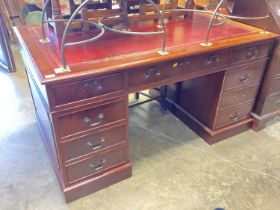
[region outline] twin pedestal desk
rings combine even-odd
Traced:
[[[194,14],[192,18],[171,20],[166,23],[167,39],[167,54],[163,55],[157,53],[161,46],[161,35],[145,36],[139,36],[117,35],[109,32],[102,39],[86,45],[66,48],[66,57],[70,71],[62,73],[57,73],[53,70],[62,66],[60,55],[61,36],[53,33],[51,29],[46,29],[51,43],[41,43],[40,27],[34,26],[21,26],[15,29],[19,42],[34,102],[36,119],[55,171],[62,189],[68,202],[108,186],[131,176],[132,172],[132,166],[128,154],[128,94],[148,89],[164,87],[166,92],[163,98],[168,109],[183,121],[210,144],[249,129],[253,120],[251,115],[267,65],[273,51],[274,42],[278,39],[278,35],[268,32],[264,34],[262,30],[231,21],[212,28],[210,36],[211,46],[202,46],[209,21],[209,16]],[[158,26],[156,22],[152,21],[130,27],[138,31],[156,31]],[[95,32],[74,32],[68,36],[68,40],[80,40]]]

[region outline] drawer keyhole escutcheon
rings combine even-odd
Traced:
[[[105,141],[106,140],[105,137],[101,137],[99,140],[98,144],[94,144],[93,142],[87,142],[87,146],[93,150],[97,150],[101,148],[102,148],[103,144]]]
[[[144,80],[148,80],[148,79],[152,78],[152,76],[156,70],[156,68],[151,68],[147,70],[146,71],[144,74]]]
[[[247,82],[250,78],[250,74],[246,73],[248,74],[242,75],[240,76],[239,81],[245,83],[243,82]]]
[[[239,116],[242,114],[239,112],[236,113],[231,115],[230,118],[230,119],[234,121],[239,119]]]
[[[95,81],[96,82],[89,81],[91,82],[87,82],[84,84],[83,93],[85,93],[89,90],[95,88],[95,90],[99,92],[103,90],[103,88],[102,84],[99,83]]]
[[[91,163],[90,166],[92,168],[96,171],[99,171],[103,169],[105,165],[106,161],[106,160],[107,159],[103,158],[98,162],[100,163]]]
[[[91,127],[95,127],[99,125],[103,122],[104,116],[104,115],[105,114],[102,113],[98,114],[97,120],[98,121],[93,123],[91,119],[89,117],[85,117],[84,119],[84,123],[89,126]]]
[[[218,55],[212,55],[211,57],[210,55],[206,61],[206,64],[210,65],[214,65],[219,63],[221,60],[220,61],[220,56]]]

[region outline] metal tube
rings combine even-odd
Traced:
[[[65,57],[65,43],[67,34],[71,25],[71,24],[76,16],[80,11],[82,8],[86,6],[86,4],[90,2],[92,0],[85,0],[84,2],[80,4],[80,5],[74,12],[71,16],[68,22],[67,23],[63,34],[61,46],[61,57],[63,65],[63,68],[66,69],[67,67]]]
[[[206,37],[205,44],[208,45],[209,41],[210,30],[211,30],[214,19],[220,7],[224,1],[225,0],[221,0],[214,11],[214,12],[209,23],[207,32]]]
[[[46,10],[48,5],[51,1],[52,0],[47,0],[44,5],[44,6],[42,10],[41,24],[42,36],[44,41],[46,38],[45,32],[44,29],[44,22]]]
[[[217,16],[226,18],[231,19],[249,20],[259,20],[268,18],[270,16],[254,17],[246,17],[236,16],[221,14],[217,12],[216,15]],[[194,12],[208,14],[212,14],[213,16],[214,12],[207,10],[208,11],[204,10],[188,9],[168,9],[170,10],[166,10],[164,11],[171,12]]]
[[[163,37],[162,50],[161,50],[164,54],[166,46],[166,30],[164,22],[164,16],[163,14],[159,9],[155,3],[151,0],[147,0],[149,3],[153,5],[158,12],[159,13],[161,28],[162,26],[163,34],[162,32]]]
[[[103,25],[104,28],[110,31],[121,34],[132,35],[151,35],[162,34],[163,32],[164,31],[154,32],[139,32],[127,31],[123,31],[107,27],[108,26]]]
[[[96,36],[90,39],[85,40],[77,42],[67,43],[65,43],[65,47],[74,46],[86,44],[97,40],[103,36],[105,32],[105,29],[104,28],[100,28],[101,30],[100,34],[99,34]]]

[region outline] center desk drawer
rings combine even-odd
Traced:
[[[89,109],[61,116],[58,117],[58,125],[59,133],[61,138],[69,136],[78,133],[82,133],[88,130],[92,130],[97,129],[104,125],[118,121],[126,118],[126,113],[127,105],[126,100],[120,100],[122,101],[113,102]]]
[[[100,77],[93,79],[70,83],[69,84],[61,85],[54,86],[52,89],[53,98],[55,107],[56,106],[58,106],[78,101],[86,99],[94,98],[99,96],[124,90],[124,78],[123,74],[116,74],[108,76]]]
[[[115,166],[128,162],[128,150],[126,146],[102,154],[96,157],[90,158],[70,165],[66,166],[66,171],[69,184],[70,183],[80,180],[80,179],[88,177],[105,171]]]
[[[168,77],[181,75],[185,73],[191,73],[195,72],[206,71],[213,68],[217,68],[225,66],[229,64],[230,62],[230,52],[228,51],[218,51],[220,52],[211,53],[207,53],[199,55],[187,57],[182,59],[178,59],[173,61],[166,62],[159,66],[158,71],[162,73],[157,77],[160,78],[165,79]]]
[[[117,126],[109,129],[105,129],[101,131],[85,137],[83,137],[62,143],[62,152],[64,160],[67,161],[89,154],[93,154],[97,152],[107,148],[127,141],[126,133],[127,129],[126,130],[126,125],[120,125],[122,126]]]
[[[194,56],[190,56],[183,58],[174,59],[174,60],[153,65],[137,68],[128,72],[129,77],[128,84],[129,88],[137,87],[143,85],[147,85],[156,82],[164,80],[171,79],[174,77],[183,75],[188,73],[192,73],[202,71],[206,71],[212,68],[216,68],[225,66],[229,64],[230,62],[231,55],[229,51],[220,51],[213,53],[206,53],[199,55]]]

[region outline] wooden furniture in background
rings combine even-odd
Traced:
[[[12,72],[16,70],[14,61],[10,45],[10,38],[8,32],[8,30],[5,23],[2,11],[0,9],[0,70],[3,70],[8,72]]]
[[[279,40],[274,46],[275,50],[270,63],[262,81],[262,87],[259,93],[258,100],[255,106],[253,114],[254,118],[253,128],[256,130],[259,130],[272,123],[269,123],[278,116],[280,116],[280,51]],[[264,16],[269,13],[270,17],[269,22],[267,29],[276,33],[280,35],[280,23],[279,12],[280,2],[276,0],[270,0],[269,8],[264,0],[248,0],[244,1],[240,0],[234,0],[235,4],[233,8],[233,14],[241,16]],[[262,28],[264,27],[264,21],[252,21],[242,21],[248,24]],[[274,121],[276,122],[280,120]]]

